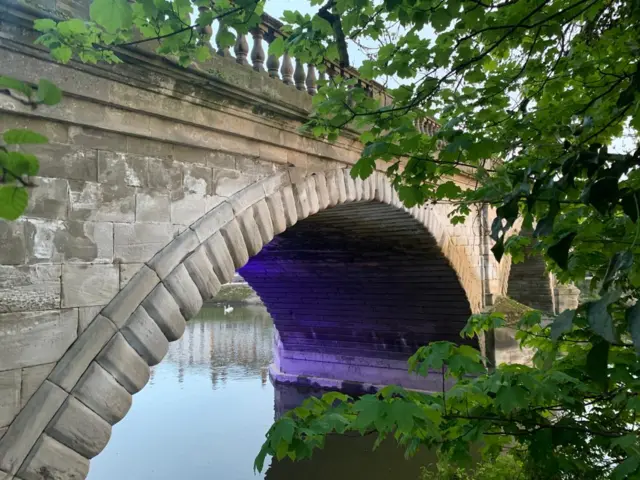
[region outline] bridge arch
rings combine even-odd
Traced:
[[[111,427],[127,414],[134,394],[144,387],[149,377],[149,366],[159,363],[167,352],[168,343],[182,337],[186,321],[196,315],[204,301],[214,296],[222,283],[229,281],[238,269],[264,298],[268,309],[295,310],[278,299],[278,292],[268,289],[274,280],[273,269],[260,268],[267,263],[282,262],[306,249],[303,260],[312,262],[315,249],[327,247],[323,252],[332,251],[333,242],[347,242],[351,252],[369,245],[371,253],[382,244],[371,241],[378,236],[385,247],[416,248],[397,236],[422,231],[417,250],[436,252],[434,263],[455,273],[443,281],[464,305],[457,320],[482,308],[482,285],[465,247],[456,243],[430,207],[408,209],[403,206],[385,176],[377,172],[365,181],[352,179],[348,169],[337,169],[297,179],[289,172],[281,173],[245,188],[211,210],[178,236],[147,262],[77,338],[19,413],[0,440],[0,470],[23,480],[43,478],[86,478],[89,460],[100,452],[109,440]],[[332,222],[347,222],[355,238],[339,234],[323,244],[313,232],[326,233]],[[304,336],[303,325],[289,314],[290,328],[285,335],[281,322],[280,347]],[[362,221],[367,217],[392,219],[398,227],[393,234],[371,232],[369,223]],[[329,280],[320,289],[344,274],[346,269],[329,269],[324,272]],[[365,280],[373,282],[373,272],[366,267],[370,257],[359,264],[360,272],[369,272]],[[384,305],[369,297],[372,315]],[[406,342],[421,343],[428,337],[418,335]],[[295,272],[288,270],[288,282],[295,282]],[[460,326],[454,322],[446,332],[454,332]],[[401,286],[391,286],[397,296]],[[421,302],[418,294],[412,301]]]

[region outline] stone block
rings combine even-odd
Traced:
[[[75,385],[97,355],[117,331],[116,327],[112,321],[99,314],[77,339],[70,348],[59,361],[49,376],[49,380],[69,392],[73,389]]]
[[[277,165],[272,162],[267,162],[248,156],[237,156],[235,168],[239,171],[259,178],[265,178],[274,175],[276,172]]]
[[[55,440],[47,435],[42,435],[25,461],[18,474],[24,480],[40,480],[44,479],[61,480],[65,479],[74,480],[80,480],[87,477],[89,469],[89,460],[78,453]]]
[[[0,266],[0,297],[2,301],[0,305],[0,313],[23,311],[45,310],[59,308],[60,304],[61,279],[61,265]]]
[[[176,224],[189,225],[195,222],[205,214],[206,202],[206,195],[198,193],[185,192],[184,190],[178,190],[171,193],[171,203],[170,207],[171,223]]]
[[[173,272],[164,279],[162,283],[158,284],[143,302],[142,306],[148,314],[156,323],[170,342],[179,339],[183,334],[186,326],[185,318],[190,318],[198,312],[202,304],[202,300],[196,287],[183,266],[179,265]],[[195,314],[189,309],[195,309]]]
[[[297,215],[297,220],[302,220],[308,217],[310,213],[310,208],[307,190],[306,185],[306,181],[302,183],[297,183],[293,185],[293,193]]]
[[[291,185],[291,176],[288,168],[280,171],[269,177],[261,181],[263,188],[267,196],[271,195],[276,192],[281,190],[284,186]]]
[[[24,264],[26,259],[26,242],[24,232],[24,221],[16,221],[10,222],[0,219],[0,245],[3,245],[0,249],[0,264],[5,265],[17,265]]]
[[[254,210],[252,206],[243,212],[239,217],[239,223],[247,250],[249,257],[252,257],[258,253],[262,249],[263,245],[262,237],[254,216]]]
[[[155,190],[172,191],[182,189],[183,183],[183,168],[182,164],[168,159],[148,159],[148,186]]]
[[[45,431],[47,435],[86,458],[90,459],[94,457],[104,449],[111,435],[111,426],[98,415],[74,397],[68,397]]]
[[[266,202],[272,224],[274,236],[279,234],[285,231],[287,227],[285,213],[282,201],[282,196],[279,191],[272,194],[266,198]]]
[[[45,380],[18,415],[4,435],[0,440],[0,469],[10,473],[16,473],[43,431],[68,396],[61,388]]]
[[[350,173],[350,169],[344,169],[343,172],[343,176],[346,194],[346,202],[353,202],[357,200],[357,194],[355,182]]]
[[[216,274],[206,251],[206,247],[201,245],[184,261],[184,265],[191,278],[197,287],[202,299],[206,301],[214,297],[219,291],[221,287],[221,283]]]
[[[131,345],[127,342],[122,334],[117,333],[105,347],[99,355],[96,360],[103,368],[111,374],[114,378],[132,394],[136,393],[142,389],[148,381],[150,376],[150,370],[147,364],[138,354]]]
[[[342,174],[340,174],[339,170],[331,170],[326,172],[325,176],[327,189],[328,199],[328,206],[336,206],[340,201],[340,194],[337,182],[338,176]]]
[[[208,212],[191,226],[191,229],[195,231],[200,242],[204,242],[208,238],[219,230],[223,226],[234,218],[234,213],[231,204],[227,202],[223,202]]]
[[[21,369],[0,371],[0,427],[4,427],[10,424],[21,409],[20,395],[21,391]]]
[[[148,175],[148,158],[132,154],[109,151],[98,151],[98,183],[111,183],[119,185],[127,185],[135,187],[141,187],[146,186]]]
[[[173,240],[173,227],[171,223],[118,223],[114,224],[114,256],[121,263],[139,263],[148,261],[164,247]]]
[[[45,311],[0,314],[0,364],[5,368],[13,368],[26,367],[53,362],[58,360],[75,340],[77,335],[78,314],[76,310],[53,310]]]
[[[118,293],[103,310],[102,314],[109,319],[119,328],[124,325],[135,310],[160,281],[158,275],[146,265],[142,265],[133,277]]]
[[[200,243],[196,234],[193,230],[187,229],[154,256],[148,264],[157,273],[161,280],[163,279],[197,247]]]
[[[317,189],[316,187],[315,176],[310,176],[305,180],[306,185],[307,195],[309,206],[309,215],[313,215],[317,213],[320,209],[320,207]]]
[[[127,137],[123,135],[103,130],[96,129],[89,127],[77,126],[71,125],[68,130],[69,142],[80,147],[89,148],[100,150],[117,151],[123,149],[127,142]]]
[[[229,200],[235,214],[238,215],[255,204],[257,202],[265,198],[265,192],[261,183],[255,183],[238,192],[230,197]]]
[[[162,142],[149,138],[143,138],[128,136],[126,138],[126,151],[130,153],[151,157],[155,157],[154,160],[162,161],[163,158],[168,159],[174,154],[175,146],[171,144]]]
[[[364,184],[363,180],[359,177],[355,177],[357,178],[353,179],[355,187],[355,201],[362,201],[364,197]]]
[[[145,263],[120,263],[120,289],[124,288],[126,285],[142,267]],[[174,235],[178,235],[175,233],[174,231]]]
[[[210,237],[203,245],[210,261],[214,271],[221,284],[228,283],[233,277],[236,270],[232,256],[221,233],[219,232]]]
[[[69,187],[67,179],[49,178],[35,178],[34,183],[38,186],[29,192],[29,204],[25,213],[30,216],[41,218],[55,219],[62,220],[67,218],[69,206]]]
[[[29,145],[28,151],[38,157],[40,164],[39,175],[43,177],[50,177],[71,180],[91,181],[93,182],[97,181],[97,154],[95,150],[85,148],[72,145],[51,144]]]
[[[287,226],[290,227],[296,224],[298,220],[298,215],[296,205],[296,201],[293,190],[292,186],[285,186],[282,190],[282,201],[284,209],[285,217]]]
[[[209,167],[198,165],[185,165],[183,168],[183,188],[186,193],[191,193],[205,196],[214,194],[214,189],[212,169]]]
[[[163,359],[167,352],[168,348],[168,341],[160,329],[160,328],[142,307],[138,307],[131,316],[125,326],[121,329],[121,333],[127,341],[146,362],[150,366],[156,365]]]
[[[329,192],[326,177],[323,172],[320,172],[315,175],[316,188],[318,197],[319,205],[319,209],[322,210],[326,209],[330,204]]]
[[[94,319],[101,311],[104,307],[104,305],[98,305],[100,306],[82,307],[78,307],[78,334],[82,333]]]
[[[25,233],[27,240],[28,259],[30,263],[47,262],[85,263],[111,263],[113,259],[113,224],[105,222],[92,222],[43,220],[29,219],[25,221]]]
[[[235,170],[221,169],[213,169],[214,193],[219,196],[229,197],[240,191],[255,182],[255,178],[249,175],[243,174]]]
[[[261,236],[263,245],[267,244],[275,237],[274,227],[269,208],[265,198],[256,203],[253,208],[254,218]]]
[[[22,375],[20,399],[21,407],[24,407],[31,397],[45,380],[54,367],[56,363],[52,362],[47,364],[28,367],[22,369]]]
[[[103,265],[99,264],[85,265],[65,264],[62,268],[62,307],[77,307],[103,305],[109,303],[119,290],[119,270],[117,265]]]
[[[13,115],[8,112],[4,112],[0,120],[0,131],[19,128],[24,129],[29,129],[39,133],[47,137],[50,143],[57,143],[64,144],[69,143],[68,129],[66,124],[49,121],[30,116],[21,116]]]
[[[234,219],[221,229],[221,233],[225,241],[234,263],[235,269],[239,269],[247,263],[249,259],[248,251],[238,221]]]
[[[218,169],[222,168],[227,169],[236,169],[236,156],[228,153],[218,151],[209,152],[206,156],[206,162],[208,166]]]
[[[131,407],[132,399],[131,395],[117,382],[115,378],[102,367],[93,361],[76,386],[73,391],[73,396],[82,402],[112,426],[123,418]]]
[[[135,222],[170,222],[171,218],[170,213],[170,197],[168,193],[163,193],[153,190],[138,189],[136,193],[135,212]]]
[[[130,223],[135,221],[135,188],[122,184],[103,184],[91,182],[82,182],[70,181],[69,185],[70,193],[70,209],[69,218],[75,220],[117,222],[123,222]]]

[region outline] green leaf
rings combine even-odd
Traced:
[[[517,386],[504,386],[499,389],[496,395],[495,402],[498,407],[506,413],[510,413],[514,410],[524,408],[529,404],[528,399],[528,393],[524,388]]]
[[[71,48],[65,45],[58,47],[51,50],[51,54],[54,59],[64,64],[68,63],[71,59],[73,55],[73,52]]]
[[[551,331],[550,336],[552,340],[556,341],[562,334],[567,332],[571,330],[576,312],[575,310],[569,310],[567,309],[557,316],[554,321],[551,327]]]
[[[0,185],[0,218],[3,218],[7,220],[15,220],[20,217],[25,210],[28,204],[28,194],[25,188],[11,185]]]
[[[569,250],[574,239],[576,235],[576,232],[572,232],[562,237],[563,238],[547,249],[547,253],[551,259],[553,259],[561,269],[566,270],[568,266],[568,262]]]
[[[604,341],[599,341],[593,345],[587,356],[586,362],[587,366],[587,370],[589,374],[597,384],[599,384],[603,390],[607,389],[608,380],[607,375],[609,350],[610,344]]]
[[[635,346],[637,352],[640,354],[640,300],[634,306],[627,309],[625,316],[628,324],[628,328],[631,335],[632,340]]]
[[[131,5],[127,0],[94,0],[90,7],[90,18],[105,29],[108,33],[115,33],[121,30],[125,30],[131,28],[133,19]]]
[[[56,23],[53,19],[43,18],[41,19],[36,19],[34,22],[34,30],[45,33],[54,30],[56,27]]]
[[[47,137],[28,129],[11,129],[5,131],[3,135],[4,142],[9,145],[26,144],[38,144],[47,143],[48,141]]]
[[[630,476],[635,473],[637,473],[640,468],[640,456],[634,455],[627,458],[621,463],[612,471],[611,478],[614,480],[628,480],[635,477]]]
[[[0,165],[9,171],[10,174],[17,177],[21,177],[25,175],[29,176],[33,176],[37,175],[39,168],[39,163],[37,158],[33,155],[13,151],[9,152],[4,152],[0,150]]]
[[[608,306],[619,298],[619,292],[607,292],[599,301],[587,303],[587,318],[590,326],[594,333],[599,335],[610,343],[616,343],[616,333],[614,327],[612,318],[608,311]]]
[[[14,90],[23,94],[27,97],[30,98],[33,93],[33,90],[31,86],[23,82],[13,78],[5,76],[0,76],[0,89],[7,89]]]
[[[62,97],[62,91],[52,83],[44,78],[39,81],[36,97],[38,102],[43,103],[47,105],[54,105],[60,102]]]
[[[204,62],[210,59],[211,57],[211,48],[205,45],[201,45],[195,48],[195,59],[199,62]]]
[[[285,51],[285,42],[284,37],[278,36],[269,46],[268,50],[269,54],[274,56],[279,57],[283,55]]]

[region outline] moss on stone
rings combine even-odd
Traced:
[[[490,313],[494,312],[501,313],[505,316],[505,324],[508,326],[512,326],[516,324],[526,312],[532,311],[533,309],[510,298],[505,296],[500,296],[495,299],[494,304],[489,310]]]

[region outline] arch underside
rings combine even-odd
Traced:
[[[419,347],[435,340],[461,341],[459,333],[471,313],[468,301],[455,273],[431,234],[407,212],[380,202],[364,202],[340,205],[320,212],[286,230],[267,245],[239,271],[262,299],[273,319],[278,333],[274,348],[276,359],[271,369],[274,380],[342,387],[353,382],[376,385],[394,383],[413,388],[431,388],[425,379],[408,375],[406,361]]]
[[[374,173],[367,181],[353,180],[348,170],[332,170],[292,183],[288,172],[245,188],[207,213],[153,257],[80,334],[0,439],[0,480],[83,479],[88,473],[89,459],[98,454],[109,441],[111,427],[129,411],[132,395],[144,387],[149,378],[149,367],[160,362],[167,352],[169,342],[181,337],[188,321],[239,269],[264,300],[275,320],[284,351],[339,355],[346,359],[362,356],[401,363],[418,346],[434,339],[459,339],[457,333],[470,312],[480,309],[480,286],[465,249],[456,245],[428,208],[404,209],[383,174]]]

